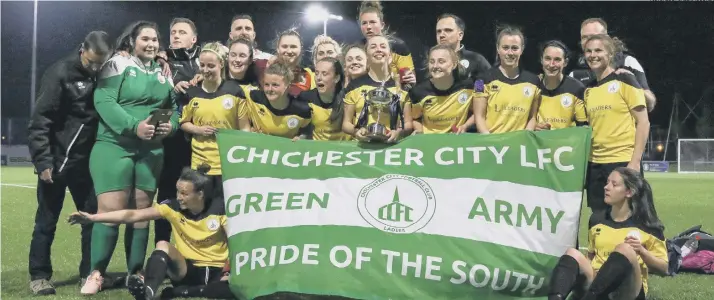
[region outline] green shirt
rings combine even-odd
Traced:
[[[132,149],[140,148],[150,150],[162,147],[160,140],[156,138],[150,141],[141,140],[137,135],[136,131],[139,123],[148,118],[153,110],[164,108],[171,108],[176,112],[176,105],[172,98],[173,83],[161,73],[162,69],[156,62],[152,62],[149,66],[145,66],[137,57],[123,57],[117,54],[105,64],[100,72],[97,87],[94,93],[94,103],[100,118],[96,140],[115,143],[125,148]],[[178,114],[174,113],[171,117],[172,132],[175,132],[178,126]]]

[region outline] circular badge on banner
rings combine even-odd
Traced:
[[[363,219],[375,228],[387,232],[399,234],[408,234],[417,232],[426,226],[432,219],[436,210],[436,201],[433,189],[423,179],[413,176],[397,174],[387,174],[369,183],[360,190],[357,201],[358,209]]]

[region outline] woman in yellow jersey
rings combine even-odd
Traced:
[[[568,63],[569,51],[566,45],[559,41],[552,40],[545,43],[541,49],[541,61],[543,73],[541,76],[541,101],[538,109],[536,130],[558,129],[576,126],[576,124],[584,125],[587,121],[584,106],[583,97],[585,86],[579,81],[571,77],[563,75],[564,69]]]
[[[591,300],[601,299],[644,300],[648,290],[648,273],[666,275],[668,270],[668,257],[664,234],[664,227],[657,215],[649,183],[637,172],[629,168],[618,167],[609,175],[604,190],[607,209],[594,214],[590,217],[588,236],[589,243],[587,257],[576,249],[570,249],[561,257],[553,271],[550,280],[549,300],[564,300],[572,290],[574,294],[574,299]]]
[[[364,38],[363,43],[366,44],[368,39],[373,36],[380,35],[387,35],[387,30],[385,27],[383,8],[380,1],[363,1],[360,6],[359,11],[358,20],[362,34]],[[391,57],[390,68],[390,73],[397,74],[403,74],[401,79],[402,84],[408,84],[415,85],[417,81],[414,69],[415,69],[411,53],[406,43],[402,40],[393,36],[390,40]]]
[[[347,87],[350,82],[355,79],[366,74],[367,72],[367,56],[363,46],[357,45],[351,45],[345,48],[343,58],[343,63],[345,75],[344,87]]]
[[[295,140],[302,139],[309,139],[312,133],[311,122],[312,114],[308,103],[299,100],[295,97],[288,93],[288,87],[293,79],[292,69],[279,61],[270,65],[265,71],[262,90],[243,90],[238,96],[245,99],[244,104],[245,111],[251,122],[252,126],[251,131],[276,136],[288,138]]]
[[[312,113],[311,123],[313,128],[312,138],[315,140],[348,140],[352,137],[342,132],[342,115],[343,111],[342,94],[343,89],[342,85],[345,77],[343,69],[338,59],[330,57],[325,57],[315,63],[317,88],[312,90],[303,92],[298,96],[298,100],[306,103],[310,106]]]
[[[379,116],[379,123],[385,126],[389,131],[389,137],[388,142],[396,142],[400,137],[409,135],[413,126],[407,92],[402,90],[400,85],[394,80],[395,74],[390,72],[389,63],[392,57],[389,40],[386,36],[377,35],[367,39],[366,49],[368,64],[368,73],[353,80],[345,90],[344,105],[344,113],[342,127],[343,132],[353,136],[360,141],[368,141],[366,125],[377,122],[377,113],[375,109],[365,105],[364,94],[377,88],[383,87],[400,98],[399,104],[383,110]]]
[[[180,95],[182,103],[189,103],[183,107],[179,122],[181,129],[191,136],[191,145],[192,151],[191,168],[195,169],[204,162],[212,168],[208,174],[214,186],[216,201],[222,201],[223,197],[220,156],[216,139],[217,129],[237,129],[250,130],[250,123],[242,104],[243,99],[236,96],[242,92],[241,87],[236,80],[225,80],[226,70],[227,49],[219,41],[202,46],[199,58],[199,71],[203,78],[202,82],[197,86],[189,87],[185,94]]]
[[[613,67],[614,61],[613,57],[617,51],[615,44],[612,38],[606,35],[596,35],[588,38],[584,45],[585,58],[590,68],[596,76],[597,82],[586,89],[584,98],[588,121],[593,130],[592,149],[590,160],[588,167],[586,185],[588,206],[594,211],[605,209],[603,189],[608,175],[616,168],[625,166],[640,172],[640,164],[645,145],[649,132],[649,123],[644,92],[634,76],[628,73],[615,73]]]
[[[429,80],[421,82],[409,91],[409,98],[412,104],[411,108],[415,133],[446,133],[451,132],[464,133],[468,127],[474,124],[474,118],[470,117],[473,88],[473,80],[469,78],[459,79],[458,73],[460,65],[458,55],[454,49],[448,45],[437,45],[430,49],[428,59]]]
[[[524,34],[518,29],[508,26],[498,30],[497,39],[497,50],[500,63],[487,71],[477,76],[474,86],[474,94],[473,107],[476,125],[479,133],[485,134],[490,133],[503,133],[527,129],[534,130],[536,123],[536,115],[541,92],[538,76],[520,68],[519,63],[525,44]]]
[[[176,184],[178,192],[175,199],[143,209],[126,209],[92,215],[84,212],[73,212],[68,219],[71,224],[108,223],[119,224],[130,224],[160,219],[165,219],[171,223],[174,244],[164,241],[157,242],[155,249],[147,260],[144,276],[132,275],[128,278],[127,284],[130,292],[136,299],[158,299],[158,289],[168,274],[173,286],[197,286],[220,280],[222,276],[222,269],[228,257],[226,218],[223,205],[212,203],[213,186],[211,178],[206,175],[211,166],[203,164],[196,171],[185,167]]]
[[[342,48],[339,43],[332,38],[326,35],[318,35],[315,39],[313,45],[311,49],[312,56],[313,68],[315,68],[318,61],[324,58],[329,57],[334,58],[341,59],[342,53]]]

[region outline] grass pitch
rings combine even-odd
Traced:
[[[32,297],[29,287],[28,258],[35,211],[37,206],[35,185],[37,178],[29,167],[2,167],[1,172],[1,262],[1,299],[26,299]],[[646,176],[652,185],[658,212],[666,227],[664,235],[668,238],[694,225],[702,224],[705,231],[714,232],[714,174],[647,173]],[[64,221],[75,208],[68,193],[52,250],[54,273],[53,280],[57,288],[57,294],[46,299],[87,299],[79,294],[77,267],[80,258],[79,247],[79,226],[70,226]],[[649,298],[656,300],[689,300],[714,299],[714,275],[680,274],[674,277],[665,277],[651,276]],[[121,274],[126,268],[123,252],[123,242],[121,237],[109,269],[110,273]],[[103,291],[90,299],[131,299],[130,295],[123,289]],[[587,242],[587,221],[589,217],[589,209],[584,209],[580,226],[580,240]]]

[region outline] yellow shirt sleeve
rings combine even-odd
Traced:
[[[595,239],[594,237],[592,228],[588,230],[588,253],[595,253]]]
[[[651,236],[650,240],[644,245],[647,250],[654,256],[667,262],[668,262],[668,256],[667,249],[665,241],[661,240],[654,236]]]
[[[346,104],[352,105],[356,105],[359,100],[359,95],[360,89],[353,89],[353,90],[346,94],[343,100],[343,103]]]
[[[235,105],[237,106],[237,110],[238,118],[241,119],[246,118],[248,114],[247,113],[247,105],[246,100],[242,98],[236,97],[236,101]]]
[[[158,210],[159,213],[162,217],[170,222],[175,218],[175,211],[166,204],[164,204],[154,203],[153,207]]]
[[[582,99],[576,98],[575,103],[575,120],[579,122],[586,122],[587,120],[587,115],[586,115],[584,102]]]
[[[397,70],[404,68],[407,68],[413,71],[415,69],[413,61],[411,54],[406,55],[408,56],[394,55],[393,56],[396,60]]]
[[[192,122],[193,117],[194,105],[196,104],[194,99],[191,99],[188,104],[184,106],[182,112],[181,117],[179,121],[179,125],[180,124],[188,122]]]
[[[631,110],[639,106],[646,106],[646,100],[644,92],[641,88],[624,83],[620,90],[621,95],[625,101],[629,109]]]
[[[490,95],[488,88],[487,88],[485,80],[484,80],[480,78],[475,81],[474,85],[474,89],[473,98],[484,98],[488,99]]]

